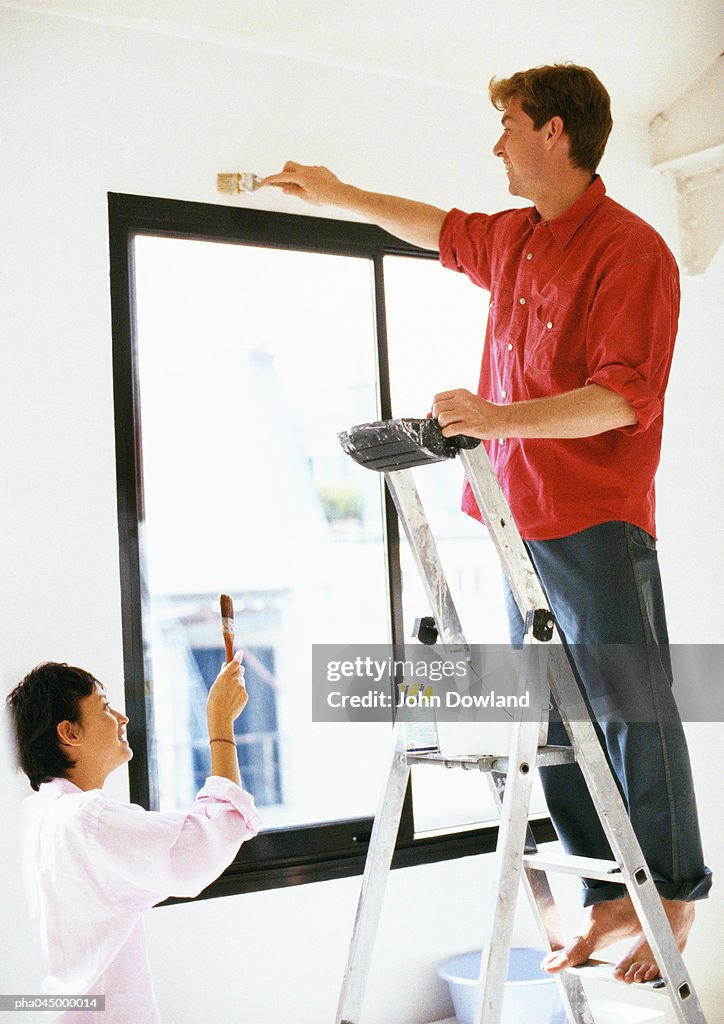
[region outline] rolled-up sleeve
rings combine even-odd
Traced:
[[[586,338],[587,384],[596,384],[622,395],[629,403],[637,416],[637,423],[620,429],[627,433],[634,434],[645,430],[662,414],[664,394],[670,370],[677,325],[679,304],[678,272],[673,261],[658,254],[646,254],[610,269],[603,277],[591,310]]]
[[[490,258],[488,240],[495,220],[494,216],[478,213],[468,214],[458,209],[452,209],[447,215],[442,226],[439,239],[439,260],[445,268],[464,273],[478,286],[490,290],[491,284]]]
[[[87,807],[86,828],[94,853],[94,877],[112,901],[127,909],[145,909],[170,896],[195,896],[214,880],[232,861],[242,843],[256,835],[262,825],[251,795],[229,780],[211,776],[199,792],[189,812],[150,812],[137,805],[119,803],[101,795]]]

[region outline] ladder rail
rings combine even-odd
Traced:
[[[514,724],[510,752],[511,762],[502,804],[496,855],[496,883],[494,893],[493,911],[482,953],[476,1004],[473,1020],[474,1024],[498,1024],[501,1018],[513,931],[516,906],[523,868],[522,860],[526,834],[529,827],[529,809],[539,729],[537,721],[518,721]]]
[[[523,887],[542,939],[548,949],[553,950],[561,947],[566,943],[562,919],[554,899],[546,871],[533,870],[523,862]],[[564,970],[554,975],[558,990],[568,1021],[577,1024],[595,1024],[581,978]],[[506,788],[506,773],[490,772],[488,778],[497,807],[501,812]],[[529,824],[525,838],[525,855],[535,853],[538,848]]]
[[[393,729],[392,758],[389,772],[381,794],[374,820],[356,913],[335,1020],[337,1024],[359,1024],[389,872],[393,855],[411,768],[403,760],[403,732],[399,722]]]
[[[492,469],[488,455],[483,445],[470,449],[460,449],[459,455],[489,533],[524,621],[528,611],[549,607],[533,565],[515,524],[510,508]]]
[[[443,643],[462,646],[469,651],[458,614],[442,566],[435,540],[426,518],[424,510],[411,470],[386,471],[384,476],[406,536]]]

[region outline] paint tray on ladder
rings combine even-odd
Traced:
[[[391,472],[444,461],[455,457],[460,448],[474,448],[481,442],[477,439],[460,435],[452,438],[444,437],[436,420],[430,418],[422,419],[403,418],[360,424],[338,434],[340,443],[345,452],[355,461],[366,468],[379,472]]]

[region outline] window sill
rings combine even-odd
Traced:
[[[356,852],[325,855],[317,853],[281,859],[277,857],[267,865],[262,861],[250,866],[234,863],[220,877],[197,896],[197,900],[222,897],[354,876],[363,874],[367,852],[366,842]],[[392,862],[393,869],[416,866],[494,852],[497,841],[498,825],[489,826],[460,833],[421,838],[398,844]],[[531,821],[531,827],[537,843],[557,841],[557,837],[549,817]],[[171,898],[158,905],[162,906],[191,901],[185,898]]]

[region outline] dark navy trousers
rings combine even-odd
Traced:
[[[525,542],[592,710],[603,706],[607,711],[596,723],[597,733],[616,778],[637,836],[662,898],[694,900],[706,897],[711,885],[711,872],[704,865],[690,762],[684,731],[673,699],[665,612],[655,540],[641,528],[620,521],[604,523],[560,539]],[[579,767],[574,764],[540,770],[551,819],[567,853],[609,860],[613,856]],[[584,879],[583,902],[586,906],[625,895],[625,888],[616,884]],[[611,667],[627,649],[631,656],[626,686],[634,685],[636,700],[631,705],[618,684],[606,685],[618,670]],[[506,581],[506,598],[512,643],[521,644],[525,627]],[[554,708],[549,729],[549,743],[571,745],[568,736]]]

